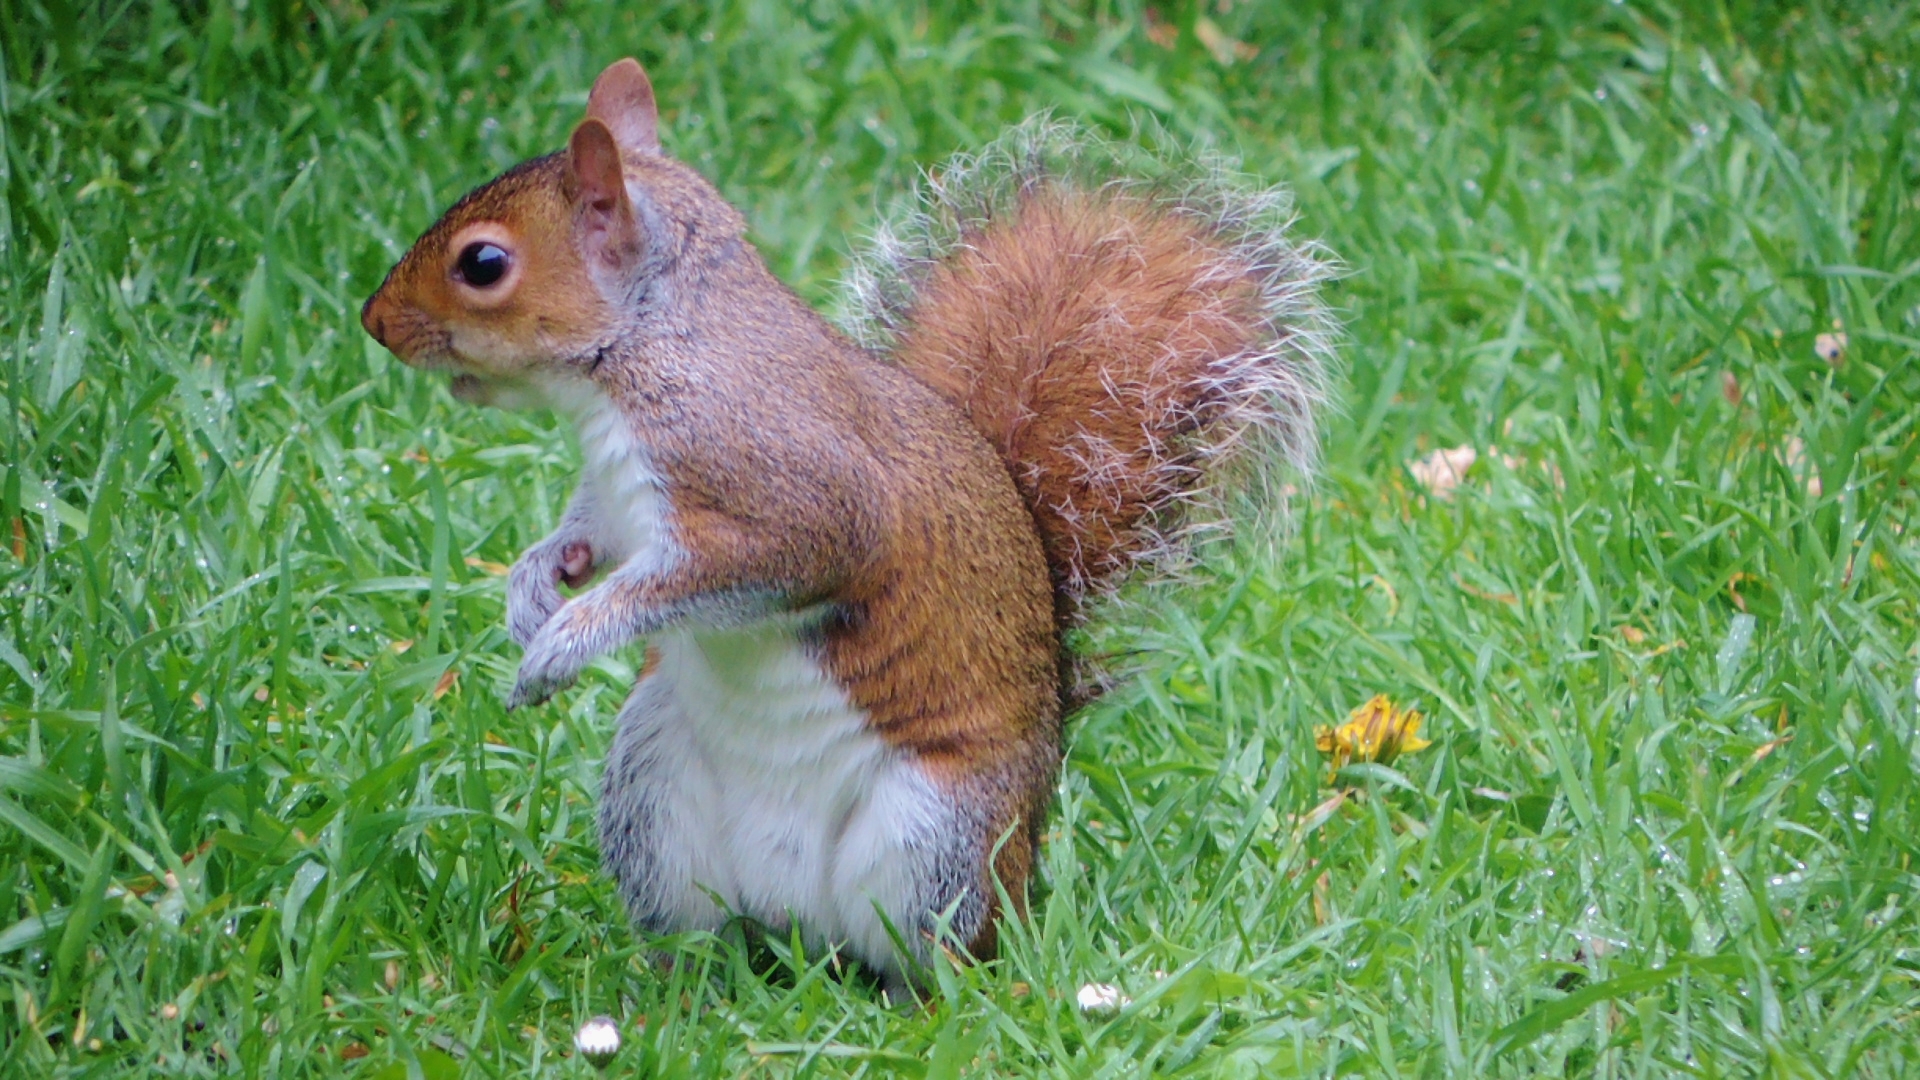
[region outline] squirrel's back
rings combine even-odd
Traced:
[[[1315,291],[1330,270],[1313,246],[1288,239],[1289,205],[1282,192],[1246,188],[1227,169],[1209,164],[1168,165],[1044,119],[1019,127],[979,155],[963,157],[922,181],[916,211],[879,235],[872,254],[855,264],[853,331],[871,345],[890,346],[896,361],[959,408],[1001,456],[1035,519],[1053,576],[1058,621],[1065,628],[1136,565],[1177,551],[1185,535],[1228,521],[1231,489],[1255,488],[1255,512],[1274,509],[1278,492],[1262,489],[1275,466],[1308,474],[1316,457],[1316,411],[1324,400],[1333,325]]]

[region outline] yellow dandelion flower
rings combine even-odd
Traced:
[[[1352,761],[1390,764],[1399,754],[1415,752],[1430,746],[1431,742],[1417,735],[1423,718],[1419,711],[1398,709],[1387,695],[1381,693],[1351,712],[1346,722],[1336,727],[1321,726],[1316,729],[1316,745],[1320,752],[1329,756],[1333,773]]]

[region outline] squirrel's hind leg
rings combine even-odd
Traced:
[[[723,849],[711,826],[721,817],[715,793],[707,789],[705,770],[698,766],[698,750],[668,684],[644,674],[619,712],[615,737],[606,762],[599,818],[599,840],[603,864],[614,878],[636,924],[649,931],[664,934],[700,929],[719,930],[729,916],[715,900],[715,890],[732,890],[727,865],[715,856]],[[657,661],[653,649],[648,650],[648,668]]]
[[[974,777],[956,784],[941,783],[910,757],[897,761],[892,774],[873,786],[865,806],[850,820],[837,849],[833,889],[850,951],[875,968],[890,998],[925,980],[925,966],[948,962],[947,957],[990,959],[996,954],[1001,887],[1020,905],[1032,862],[1033,830],[998,798],[1001,777]]]

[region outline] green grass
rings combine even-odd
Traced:
[[[1920,563],[1912,482],[1920,401],[1920,8],[1872,2],[1800,9],[1734,2],[1297,4],[953,6],[615,3],[188,5],[0,0],[0,387],[0,882],[0,1075],[573,1076],[572,1026],[597,1011],[626,1021],[625,1076],[1912,1075],[1919,1071]],[[560,146],[599,67],[631,51],[652,70],[670,145],[738,200],[775,268],[823,306],[848,250],[919,169],[1045,106],[1124,135],[1147,117],[1297,189],[1302,225],[1348,264],[1332,295],[1350,326],[1345,410],[1328,425],[1327,473],[1278,561],[1220,552],[1215,583],[1180,591],[1157,625],[1118,636],[1151,652],[1141,679],[1075,722],[1034,910],[997,965],[943,973],[929,1008],[903,1012],[776,941],[770,969],[720,940],[640,940],[597,870],[590,816],[611,719],[630,671],[609,663],[550,706],[505,716],[500,703],[518,654],[503,634],[501,564],[551,526],[572,481],[572,449],[553,418],[471,411],[366,341],[354,316],[392,259],[455,196],[513,161]],[[1379,691],[1426,710],[1432,749],[1338,778],[1358,794],[1336,805],[1312,733]],[[1483,453],[1451,501],[1424,495],[1406,464],[1461,443]],[[1114,1019],[1082,1016],[1072,998],[1085,981],[1118,983],[1135,1001]],[[1837,321],[1850,343],[1837,367],[1814,353]],[[1222,64],[1214,31],[1254,47]]]

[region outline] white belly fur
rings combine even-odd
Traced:
[[[621,563],[635,558],[655,567],[666,567],[680,556],[667,528],[668,501],[665,489],[645,449],[619,410],[592,385],[555,380],[546,392],[574,421],[583,459],[582,484],[591,491],[598,513],[595,541],[600,562]]]
[[[735,631],[677,630],[655,638],[658,661],[623,709],[608,772],[602,828],[607,857],[636,911],[658,931],[717,927],[730,911],[781,929],[797,918],[805,938],[816,945],[844,943],[870,965],[890,967],[896,953],[876,903],[907,941],[918,947],[918,929],[930,899],[915,869],[955,823],[950,801],[912,760],[886,746],[800,638],[801,618],[785,617]],[[624,820],[644,822],[645,836],[615,838]],[[646,873],[631,865],[634,844],[650,846]]]

